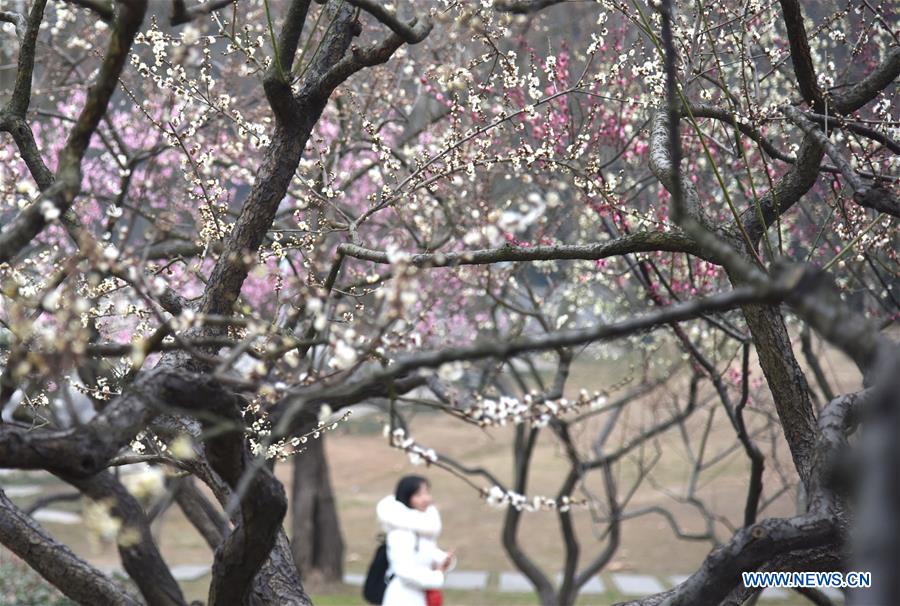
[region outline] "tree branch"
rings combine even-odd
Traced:
[[[283,529],[279,529],[274,546],[254,579],[250,592],[245,602],[246,606],[268,606],[274,603],[286,606],[310,606],[311,602],[304,590],[295,564],[292,557],[290,544]],[[177,494],[190,494],[190,504],[186,510],[186,514],[196,526],[200,522],[204,537],[214,550],[218,548],[231,528],[221,513],[199,493],[196,487],[192,487]],[[190,461],[194,473],[206,483],[212,491],[217,501],[223,506],[228,506],[234,498],[234,494],[230,487],[211,469],[205,460],[199,458]],[[239,511],[233,514],[232,522],[239,523],[242,516]],[[176,495],[182,505],[181,497]]]
[[[754,243],[758,242],[768,228],[780,216],[797,203],[800,199],[815,183],[819,175],[819,169],[824,152],[824,148],[813,138],[806,135],[801,142],[795,162],[786,173],[781,176],[772,188],[759,198],[758,203],[750,206],[741,213],[740,221]]]
[[[200,491],[195,484],[192,478],[188,477],[180,480],[175,492],[175,499],[187,518],[201,535],[211,549],[216,550],[223,540],[225,533],[230,530],[228,522],[224,517]]]
[[[494,4],[494,9],[503,12],[507,12],[515,14],[527,14],[539,11],[551,6],[562,3],[568,2],[570,0],[496,0]]]
[[[798,110],[791,106],[782,107],[782,112],[808,136],[814,139],[825,151],[840,170],[844,178],[854,192],[853,199],[861,205],[873,208],[881,212],[886,212],[900,219],[900,202],[885,188],[877,186],[869,187],[864,184],[860,176],[855,172],[850,163],[835,147],[824,133]]]
[[[831,116],[820,114],[813,112],[805,112],[803,115],[810,120],[821,125],[826,125],[830,128],[838,128],[852,132],[877,142],[896,154],[900,154],[900,144],[885,134],[875,129],[867,127],[852,121],[848,121],[839,116]]]
[[[708,260],[692,240],[676,232],[639,232],[606,242],[582,245],[544,245],[525,247],[505,246],[501,248],[458,252],[416,253],[412,254],[400,253],[410,265],[418,267],[453,267],[465,265],[481,265],[505,262],[520,262],[554,260],[595,260],[632,253],[663,251],[688,253]],[[381,264],[390,264],[392,254],[365,248],[351,243],[343,243],[337,249],[348,256]]]
[[[208,602],[210,606],[217,606],[243,602],[248,595],[258,571],[271,554],[280,530],[283,518],[287,510],[287,499],[282,486],[266,466],[254,472],[247,490],[240,494],[240,513],[236,525],[216,549]],[[233,490],[237,487],[251,457],[246,448],[241,415],[242,407],[238,398],[220,394],[212,406],[213,412],[229,423],[232,429],[221,431],[219,420],[203,420],[210,437],[205,441],[207,456],[212,467]]]
[[[8,113],[16,117],[23,118],[30,104],[33,71],[34,67],[37,38],[47,0],[36,0],[33,4],[27,19],[24,24],[25,28],[22,37],[19,51],[17,72],[13,91],[4,113]],[[22,26],[21,15],[17,15],[15,22],[17,34]]]
[[[26,515],[11,502],[0,488],[0,542],[21,558],[31,567],[68,597],[82,604],[107,604],[115,606],[140,606],[142,602],[130,594],[100,571],[78,557],[65,545],[56,541],[30,517]]]
[[[873,398],[873,392],[869,390],[839,397],[828,404],[819,419],[817,439],[808,513],[792,518],[774,518],[740,529],[727,544],[709,554],[700,569],[687,580],[672,590],[620,605],[625,606],[649,606],[663,603],[673,606],[716,606],[736,588],[741,585],[741,572],[765,569],[768,563],[787,553],[826,547],[836,549],[843,537],[840,517],[835,515],[842,505],[831,487],[834,464],[847,442],[846,434]]]
[[[105,0],[64,0],[67,2],[76,6],[87,9],[93,12],[104,22],[109,23],[113,22],[115,16],[115,12],[113,4]]]
[[[789,271],[766,285],[740,287],[726,293],[682,303],[614,324],[603,324],[583,329],[571,330],[511,341],[482,341],[466,347],[448,347],[441,350],[419,353],[395,360],[388,368],[373,373],[364,379],[310,391],[293,392],[282,401],[286,409],[277,423],[273,423],[272,440],[288,435],[296,417],[310,405],[336,401],[357,401],[378,385],[387,385],[419,368],[436,368],[447,362],[473,360],[489,358],[507,359],[527,351],[541,351],[619,338],[675,322],[685,321],[706,313],[728,310],[747,303],[774,303],[799,289],[811,288],[818,278],[810,273]]]
[[[424,21],[422,25],[417,25],[417,20],[414,18],[408,22],[404,22],[397,17],[395,10],[390,10],[373,0],[347,0],[349,4],[353,5],[364,10],[393,31],[404,42],[415,45],[425,39],[431,29],[430,21]]]
[[[293,0],[290,5],[275,48],[275,55],[264,77],[263,84],[267,98],[278,120],[282,123],[296,121],[299,108],[292,92],[288,76],[291,72],[298,44],[306,21],[310,0]]]
[[[325,91],[332,91],[351,76],[364,68],[386,63],[397,49],[404,43],[405,39],[397,34],[393,34],[380,43],[372,45],[365,49],[360,49],[355,46],[351,48],[351,54],[344,58],[325,74],[320,83],[321,88]],[[427,21],[415,25],[416,37],[420,36],[423,40],[431,30],[431,23]]]
[[[28,22],[21,13],[10,11],[0,11],[0,21],[7,22],[13,24],[15,28],[16,35],[22,45],[23,43],[28,31]]]
[[[675,163],[680,162],[680,156],[676,158],[672,156],[672,147],[669,141],[668,119],[666,111],[657,111],[651,120],[650,151],[649,157],[651,171],[669,192],[674,196],[677,189],[679,197],[683,197],[686,212],[699,221],[704,221],[704,216],[700,204],[699,196],[693,182],[680,176],[676,179]],[[675,186],[680,182],[680,187]]]
[[[504,523],[501,536],[504,549],[516,566],[531,582],[540,596],[543,603],[553,603],[555,599],[553,585],[541,569],[525,551],[519,541],[518,534],[522,513],[519,509],[507,506],[504,518]],[[528,471],[539,431],[536,427],[527,428],[523,425],[518,425],[516,429],[516,439],[514,451],[515,459],[513,487],[518,494],[527,494]]]
[[[801,93],[808,104],[819,113],[825,113],[826,104],[822,92],[819,88],[810,50],[801,8],[797,0],[780,0],[781,7],[791,51],[791,57],[796,77]]]
[[[62,430],[35,429],[30,426],[8,423],[0,424],[0,468],[43,469],[73,478],[89,477],[105,468],[110,460],[161,412],[173,408],[192,410],[212,403],[196,399],[200,389],[211,389],[210,380],[188,372],[160,365],[137,379],[128,390],[109,404],[88,423],[74,428]]]
[[[354,30],[351,8],[343,5],[338,7],[331,33],[323,43],[296,98],[298,111],[283,107],[275,113],[281,113],[270,147],[266,151],[262,165],[257,172],[253,187],[242,206],[240,214],[211,273],[199,307],[202,313],[230,313],[256,254],[274,220],[279,205],[286,194],[310,134],[326,105],[332,89],[321,86],[321,77],[339,61],[349,46]]]
[[[834,109],[841,114],[849,114],[861,108],[876,97],[879,93],[887,88],[900,74],[900,48],[893,48],[883,62],[858,83],[846,90],[842,94],[834,96],[833,103]]]
[[[238,0],[212,0],[208,2],[194,6],[189,9],[187,8],[184,0],[173,0],[173,11],[170,20],[170,25],[174,27],[180,25],[184,24],[217,11],[230,5],[236,5]]]

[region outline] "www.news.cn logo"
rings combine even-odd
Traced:
[[[871,587],[871,572],[849,572],[845,574],[840,572],[745,572],[741,574],[746,588],[764,588],[768,587],[781,588],[866,588]]]

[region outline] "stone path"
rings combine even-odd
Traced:
[[[587,594],[601,594],[606,593],[607,589],[602,578],[598,576],[595,576],[586,583],[582,588],[580,593]],[[562,575],[561,573],[556,576],[555,580],[558,587],[562,582]]]
[[[664,591],[665,588],[656,577],[648,575],[618,573],[610,574],[613,582],[622,594],[628,596],[644,596]]]
[[[171,571],[174,578],[179,581],[193,581],[199,579],[211,572],[211,566],[207,565],[177,565],[171,567]]]
[[[611,573],[596,576],[583,586],[581,593],[588,594],[604,594],[609,586],[625,596],[630,597],[644,596],[671,588],[687,579],[688,575],[672,575],[665,577],[627,573]],[[501,592],[514,593],[532,593],[534,589],[526,577],[519,572],[502,572],[494,574],[482,571],[470,571],[458,570],[448,574],[446,585],[447,589],[483,590],[495,587]],[[792,592],[785,589],[768,588],[762,592],[759,599],[767,601],[783,600],[792,596]],[[349,585],[360,586],[364,583],[365,575],[356,573],[346,573],[343,581]],[[821,590],[837,604],[842,603],[842,593],[834,588]],[[561,573],[555,579],[558,585],[561,580]],[[495,579],[494,583],[490,582],[492,575]]]
[[[518,573],[504,572],[499,575],[499,590],[502,592],[530,592],[534,590],[531,584],[524,575]]]
[[[451,571],[447,576],[445,583],[445,587],[449,589],[462,589],[466,590],[477,589],[482,589],[487,586],[489,578],[489,573],[481,571]]]
[[[7,497],[11,498],[22,498],[36,495],[44,491],[46,487],[38,485],[15,485],[11,486],[5,487],[3,489]]]
[[[82,524],[82,517],[78,514],[73,512],[60,510],[48,509],[43,509],[34,513],[33,518],[37,521],[68,525]]]

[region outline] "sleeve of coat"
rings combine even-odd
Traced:
[[[430,506],[424,511],[419,511],[408,507],[398,501],[392,496],[384,497],[377,505],[376,510],[378,519],[382,524],[386,524],[390,527],[407,529],[422,535],[435,537],[440,534],[442,527],[440,515],[435,506]]]
[[[423,589],[436,589],[443,586],[444,574],[438,570],[432,570],[418,562],[415,551],[415,534],[408,532],[396,531],[388,534],[387,539],[388,556],[393,574],[413,586]]]

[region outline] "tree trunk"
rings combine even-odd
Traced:
[[[296,566],[304,582],[311,578],[326,582],[341,582],[343,578],[343,566],[345,546],[341,533],[339,520],[325,452],[324,434],[317,439],[310,440],[305,451],[294,457],[292,516],[292,550]]]

